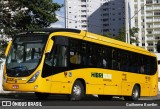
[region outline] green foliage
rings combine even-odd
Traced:
[[[110,37],[112,35],[110,34],[112,33],[108,32],[103,36]]]
[[[29,29],[34,29],[47,27],[52,23],[56,22],[58,20],[56,17],[55,11],[59,10],[62,6],[56,3],[52,3],[54,2],[51,0],[2,0],[0,2],[0,6],[2,6],[0,9],[0,25],[1,23],[0,29],[3,29],[4,31],[3,33],[7,35],[13,35],[18,32],[25,31]]]
[[[134,28],[130,29],[130,36],[134,37],[135,33],[138,33],[139,29],[140,28],[132,27]]]
[[[119,40],[125,42],[126,42],[126,31],[124,27],[122,28],[120,28],[119,33],[117,36],[113,37],[114,39]],[[130,38],[130,43],[138,43],[138,41],[136,39],[132,38],[131,37],[135,37],[135,33],[138,33],[139,29],[139,28],[134,27],[130,29]]]
[[[125,28],[124,27],[119,30],[119,34],[118,35],[114,37],[114,39],[119,40],[125,42],[126,41],[126,37],[125,39],[126,35]]]
[[[52,23],[56,22],[58,20],[56,17],[55,11],[59,10],[59,9],[63,6],[56,3],[52,3],[54,2],[51,0],[0,0],[0,36],[3,35],[9,37],[13,36],[18,33],[24,31],[31,29],[35,29],[47,27]],[[0,54],[4,52],[4,50],[7,45],[7,41],[3,40],[0,40]]]

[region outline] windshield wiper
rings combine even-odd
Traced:
[[[20,66],[16,67],[10,68],[10,70],[14,70],[21,71],[28,71],[28,68],[25,66]]]
[[[14,67],[7,70],[11,70],[7,73],[10,75],[18,77],[19,76],[29,75],[29,72],[27,67],[25,66],[17,66],[19,67]]]

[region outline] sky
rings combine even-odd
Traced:
[[[64,20],[65,22],[65,19],[61,17],[58,17],[60,16],[64,16],[64,8],[61,8],[59,12],[58,10],[56,13],[58,15],[57,18],[60,20],[58,22],[54,23],[51,24],[50,27],[62,28],[66,27],[63,25],[65,25]],[[54,3],[63,4],[64,4],[64,0],[53,0]]]

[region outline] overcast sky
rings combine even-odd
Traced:
[[[63,18],[61,18],[64,17],[64,8],[61,8],[60,11],[56,12],[57,16],[58,14],[57,18],[60,20],[58,22],[54,23],[53,23],[49,26],[51,27],[64,28],[65,27],[64,24],[65,19]],[[53,2],[55,2],[59,4],[64,4],[64,0],[53,0]],[[61,17],[59,17],[59,16],[63,16]]]

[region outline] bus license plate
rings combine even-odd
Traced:
[[[14,89],[18,89],[19,87],[19,85],[13,85],[12,88]]]

